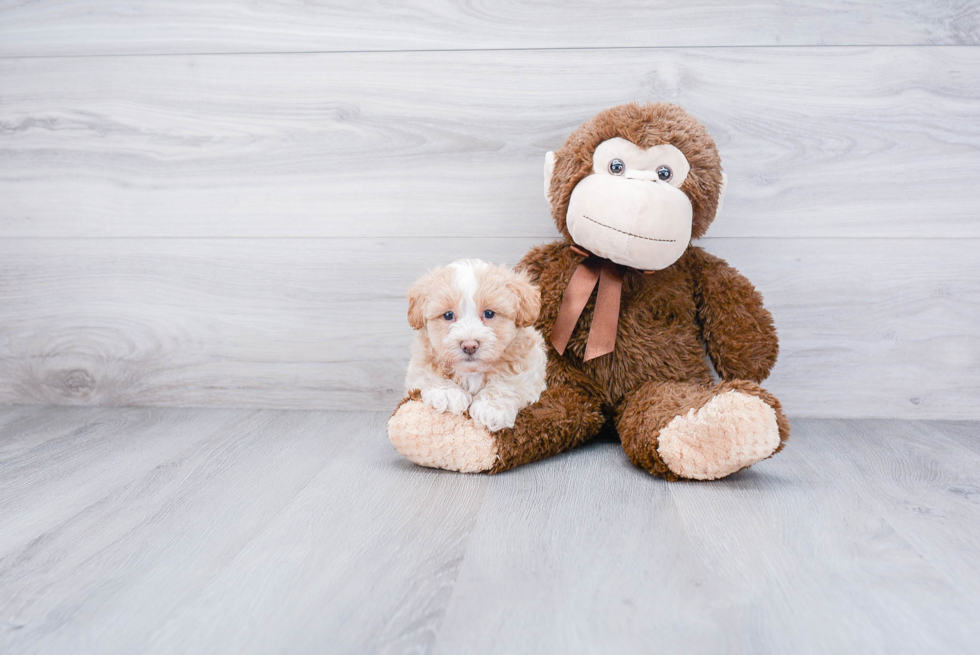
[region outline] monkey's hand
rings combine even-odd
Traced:
[[[759,383],[767,377],[775,363],[778,352],[778,341],[771,314],[764,308],[762,297],[749,280],[721,259],[693,246],[690,250],[694,264],[695,296],[701,333],[711,360],[720,376],[727,381],[742,379]]]

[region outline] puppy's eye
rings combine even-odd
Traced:
[[[494,318],[495,314],[496,313],[492,310],[487,310],[483,311],[483,315],[484,319],[489,319],[487,320]]]
[[[672,177],[672,172],[671,168],[665,165],[663,165],[657,168],[657,172],[658,178],[662,181],[669,181]]]
[[[624,174],[625,170],[625,166],[624,162],[620,159],[614,159],[609,162],[608,167],[608,171],[613,175],[620,176]]]
[[[447,311],[447,312],[443,314],[443,318],[448,321],[452,321],[455,317],[454,312],[451,311]]]

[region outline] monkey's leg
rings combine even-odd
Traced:
[[[495,433],[498,459],[491,472],[496,473],[551,456],[572,448],[595,436],[600,430],[605,421],[599,401],[583,388],[571,383],[562,382],[550,384],[542,394],[538,402],[520,410],[513,429],[505,429]]]
[[[468,416],[437,412],[423,403],[418,393],[414,392],[400,404],[388,422],[388,436],[398,452],[414,463],[428,467],[465,472],[499,472],[553,455],[576,446],[598,433],[605,420],[598,401],[580,387],[563,382],[554,383],[543,392],[538,402],[521,410],[517,417],[514,428],[492,432],[474,423]]]
[[[755,383],[733,379],[713,386],[673,382],[647,382],[626,398],[617,412],[616,423],[625,453],[634,464],[670,480],[682,478],[705,480],[721,478],[773,455],[782,448],[789,436],[789,424],[777,399]]]
[[[497,445],[492,433],[474,423],[468,416],[438,411],[423,403],[419,392],[415,389],[398,407],[388,421],[387,432],[390,440],[400,454],[416,464],[427,467],[464,472],[483,472],[489,470],[497,461]]]

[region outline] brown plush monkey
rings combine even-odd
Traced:
[[[542,310],[536,326],[549,344],[547,388],[539,401],[519,412],[514,428],[491,433],[473,424],[467,416],[434,412],[410,392],[388,422],[388,435],[399,452],[417,464],[453,470],[499,472],[565,451],[597,435],[607,422],[616,428],[627,456],[636,465],[669,479],[719,479],[779,452],[789,435],[789,425],[776,398],[759,386],[776,361],[778,345],[772,319],[752,284],[724,261],[689,243],[705,233],[720,207],[726,181],[714,142],[701,124],[676,105],[664,104],[629,104],[603,111],[573,132],[559,152],[547,154],[545,190],[563,240],[532,249],[519,264],[541,288]],[[715,384],[704,356],[706,351],[723,381]]]

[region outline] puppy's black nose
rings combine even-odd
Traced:
[[[479,342],[470,340],[471,341],[465,341],[460,344],[461,349],[468,355],[474,354],[477,350],[479,346]]]

